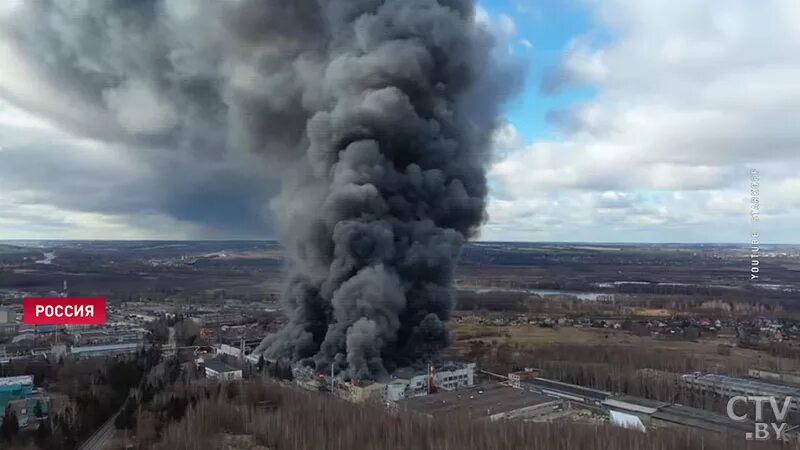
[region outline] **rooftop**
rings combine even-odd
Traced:
[[[0,378],[0,386],[26,385],[34,385],[34,379],[33,375],[24,375],[22,376],[16,376]]]
[[[463,370],[475,370],[476,363],[447,362],[438,365],[434,365],[434,372],[436,373],[451,372]],[[397,372],[398,377],[402,379],[424,376],[428,376],[428,368],[416,368],[410,371]]]
[[[661,409],[652,415],[652,417],[663,421],[697,428],[713,432],[724,433],[742,434],[753,431],[754,424],[750,421],[742,422],[736,422],[724,415],[718,414],[712,412],[680,405],[671,405]]]
[[[543,378],[535,378],[535,379],[524,384],[529,385],[541,390],[548,390],[586,398],[599,401],[605,400],[611,396],[610,392],[603,391],[576,385]]]
[[[402,408],[406,408],[433,415],[440,415],[461,412],[471,413],[480,416],[487,416],[512,411],[526,407],[557,401],[551,397],[498,384],[478,386],[402,400],[397,404]]]
[[[139,347],[139,344],[135,342],[130,343],[110,344],[104,345],[82,346],[73,346],[70,353],[77,354],[84,352],[109,351],[116,350],[122,350],[133,349]]]
[[[205,367],[219,373],[235,372],[241,370],[233,367],[221,361],[217,360],[206,360],[205,363]]]
[[[689,374],[682,377],[684,380],[696,383],[705,384],[727,390],[734,390],[744,392],[773,395],[785,397],[800,397],[800,388],[772,383],[746,378],[740,378],[716,374]]]
[[[638,410],[640,409],[645,410],[652,410],[652,412],[659,409],[670,405],[671,403],[658,401],[644,398],[626,395],[618,395],[608,399],[603,403],[609,406],[623,407],[623,409]]]

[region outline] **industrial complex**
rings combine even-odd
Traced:
[[[37,389],[34,385],[34,377],[32,375],[18,376],[0,378],[0,420],[7,414],[12,413],[16,416],[19,427],[23,428],[33,424],[47,416],[49,412],[51,403],[50,398],[44,391]]]
[[[129,302],[109,309],[109,323],[104,326],[33,326],[22,324],[20,307],[13,305],[0,309],[0,333],[7,338],[0,348],[0,363],[47,360],[54,364],[63,359],[84,360],[94,358],[131,357],[154,345],[160,345],[165,356],[190,355],[196,366],[198,376],[222,381],[271,376],[323,395],[333,395],[351,402],[381,405],[393,413],[402,412],[433,418],[457,415],[472,420],[519,420],[535,422],[571,421],[593,424],[608,423],[644,431],[659,428],[679,427],[742,436],[753,429],[753,423],[747,421],[735,422],[721,412],[613,392],[565,382],[538,368],[530,367],[508,373],[491,373],[469,360],[451,361],[441,360],[398,371],[384,379],[376,380],[346,378],[341,374],[298,365],[288,366],[276,371],[277,362],[254,354],[261,335],[256,323],[247,313],[254,308],[246,302],[226,302],[225,310],[197,308],[178,312],[165,305],[140,302]],[[724,398],[732,396],[763,396],[800,398],[800,376],[753,369],[744,377],[701,372],[671,373],[668,380],[685,390]],[[0,378],[0,416],[13,411],[22,427],[33,425],[53,408],[51,395],[35,384],[33,375]],[[179,313],[183,325],[196,328],[197,338],[190,343],[176,335]],[[152,323],[163,323],[167,334],[156,344]],[[573,326],[591,326],[578,321]],[[528,320],[519,326],[533,326]]]
[[[723,414],[704,409],[599,390],[540,377],[538,369],[528,368],[505,376],[476,370],[475,363],[451,363],[435,367],[431,364],[427,371],[406,379],[395,378],[382,383],[370,381],[342,381],[308,369],[294,368],[294,382],[305,389],[330,392],[349,401],[381,403],[393,410],[400,410],[433,418],[457,414],[477,420],[519,420],[549,422],[556,420],[567,420],[591,423],[609,422],[623,427],[643,430],[667,427],[687,427],[710,432],[744,436],[755,425],[750,421],[734,421]],[[774,395],[780,397],[800,398],[800,388],[760,381],[752,378],[742,378],[710,374],[692,373],[679,377],[681,385],[689,389],[704,389],[723,395]]]

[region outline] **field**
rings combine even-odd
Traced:
[[[674,299],[708,299],[757,300],[772,304],[783,304],[784,309],[800,309],[793,301],[800,292],[800,246],[764,246],[759,284],[750,282],[747,248],[741,245],[613,244],[497,243],[470,243],[463,249],[455,275],[456,285],[463,291],[479,289],[546,289],[568,291],[586,291],[632,297],[645,297],[658,303]],[[59,289],[65,279],[76,292],[88,295],[102,293],[110,297],[147,294],[159,297],[170,291],[180,291],[185,297],[215,289],[225,289],[236,295],[251,296],[279,293],[283,278],[284,253],[276,241],[0,241],[0,289],[44,293]]]
[[[800,360],[788,358],[771,357],[763,352],[732,346],[736,342],[731,339],[704,338],[696,340],[683,340],[667,338],[660,339],[649,336],[638,336],[622,330],[569,327],[546,328],[530,325],[506,326],[492,326],[473,323],[453,323],[450,328],[454,336],[454,348],[459,354],[466,355],[477,342],[487,345],[496,345],[509,344],[519,349],[542,350],[555,347],[586,347],[590,348],[601,345],[607,349],[615,349],[621,353],[632,354],[644,349],[649,353],[661,355],[666,359],[674,355],[697,362],[696,370],[737,374],[745,372],[748,368],[769,366],[789,371],[800,370]],[[721,355],[719,349],[720,345],[730,345],[725,355]],[[569,355],[563,355],[562,360],[570,360]]]

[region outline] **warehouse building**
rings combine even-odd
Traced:
[[[523,389],[533,389],[547,395],[551,395],[566,400],[574,401],[599,406],[613,395],[609,392],[543,378],[536,378],[531,381],[526,383],[522,383]]]
[[[531,381],[540,376],[541,371],[540,369],[532,368],[526,368],[523,370],[509,373],[508,378],[509,384],[513,387],[520,389],[522,388],[522,383]]]
[[[136,343],[143,342],[146,331],[140,328],[131,328],[113,329],[109,328],[97,329],[90,329],[76,332],[71,326],[70,328],[74,343],[80,346],[103,345],[125,343]]]
[[[347,400],[355,403],[378,402],[382,402],[385,398],[387,386],[382,383],[366,381],[367,382],[358,383],[354,384],[350,383],[345,390],[340,390],[336,393]]]
[[[242,379],[243,375],[242,369],[235,368],[218,360],[209,360],[204,362],[204,368],[206,377],[209,378],[224,380],[235,380]]]
[[[17,376],[0,378],[0,417],[4,416],[8,404],[15,400],[24,399],[31,395],[34,391],[34,377],[31,375],[26,375],[22,376]]]
[[[800,375],[796,374],[778,373],[764,370],[750,369],[748,372],[748,376],[752,378],[756,378],[779,383],[792,384],[800,386]]]
[[[564,402],[556,398],[524,390],[517,389],[500,384],[495,384],[445,392],[441,392],[433,395],[423,396],[401,400],[398,404],[399,408],[417,412],[432,417],[442,417],[454,414],[465,414],[475,418],[486,419],[494,421],[504,419],[514,419],[543,420],[550,416],[557,415],[565,408]]]
[[[742,436],[754,430],[754,423],[750,420],[738,422],[734,421],[725,415],[719,414],[713,412],[681,405],[673,404],[660,409],[652,415],[652,422],[658,425],[677,425],[690,427],[717,433]]]
[[[131,343],[111,344],[103,345],[81,346],[74,346],[69,350],[75,357],[82,358],[105,356],[112,356],[137,353],[141,349],[141,345],[135,341]]]
[[[411,390],[413,395],[424,395],[428,393],[429,389],[429,379],[432,377],[435,389],[448,391],[468,387],[474,385],[474,377],[475,363],[468,363],[464,364],[452,363],[440,367],[430,368],[428,373],[418,373],[409,379],[409,390]]]
[[[385,396],[387,401],[394,402],[407,398],[426,395],[434,391],[452,391],[467,388],[474,385],[474,379],[475,363],[450,363],[437,367],[429,366],[427,371],[415,374],[408,378],[396,378],[390,381],[386,386]]]
[[[800,398],[800,388],[785,385],[775,384],[753,379],[733,377],[724,375],[714,374],[693,373],[681,376],[681,381],[686,385],[694,389],[711,392],[726,396],[769,396],[779,398]]]
[[[16,312],[9,308],[0,308],[0,325],[13,324],[16,322]]]

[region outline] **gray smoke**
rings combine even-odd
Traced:
[[[0,95],[81,135],[142,149],[139,158],[160,169],[163,186],[179,186],[182,178],[207,182],[210,187],[164,199],[170,209],[191,216],[195,207],[201,208],[206,192],[224,192],[223,203],[246,203],[248,185],[253,198],[262,199],[272,180],[281,179],[281,193],[273,203],[289,261],[289,278],[283,301],[289,322],[282,331],[266,338],[258,350],[266,355],[327,370],[332,363],[345,376],[373,379],[433,357],[449,344],[444,322],[451,314],[453,265],[465,241],[474,236],[485,217],[489,137],[497,124],[497,105],[518,87],[523,75],[515,65],[498,65],[492,37],[476,20],[472,0],[234,0],[201,2],[189,0],[27,1],[2,25],[1,36],[28,57],[27,67],[64,99],[26,96],[24,89],[0,85]],[[214,176],[197,177],[200,162],[206,173],[242,174],[231,182]],[[192,199],[192,211],[185,211],[186,199]]]
[[[444,323],[451,314],[453,265],[465,240],[473,236],[484,219],[487,185],[485,176],[489,135],[495,126],[497,103],[515,86],[516,78],[498,78],[491,63],[492,39],[476,24],[471,1],[390,0],[386,1],[322,1],[319,16],[325,49],[303,61],[317,70],[319,83],[311,91],[317,108],[307,121],[307,164],[285,176],[279,207],[284,227],[283,241],[291,255],[290,283],[284,300],[290,321],[284,330],[264,340],[259,350],[274,358],[286,358],[324,370],[332,363],[349,377],[379,378],[393,371],[433,357],[449,343]]]

